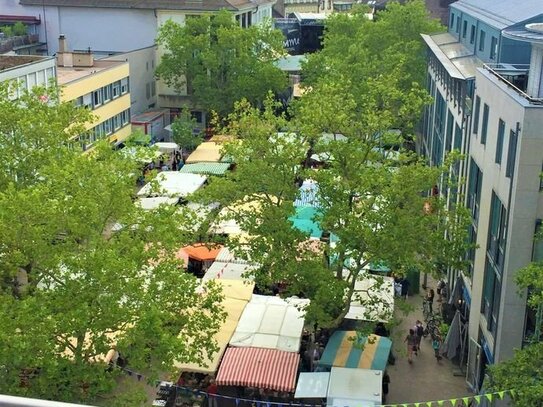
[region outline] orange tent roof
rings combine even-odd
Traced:
[[[210,261],[215,259],[222,248],[222,245],[212,245],[208,246],[202,243],[198,243],[196,244],[184,247],[181,250],[190,258],[194,259],[198,261]]]

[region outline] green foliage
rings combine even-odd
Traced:
[[[216,348],[211,338],[224,317],[219,305],[221,294],[217,286],[209,285],[204,295],[197,294],[198,280],[183,271],[175,254],[180,246],[193,241],[188,226],[191,219],[170,209],[147,212],[133,204],[134,185],[139,172],[137,159],[112,150],[107,142],[98,143],[90,153],[84,155],[69,146],[73,138],[81,133],[90,116],[87,110],[75,108],[72,103],[59,103],[57,89],[47,88],[48,99],[41,97],[46,90],[38,88],[16,100],[9,100],[6,86],[0,88],[0,156],[4,161],[0,174],[0,257],[0,364],[2,371],[0,392],[41,398],[74,401],[91,400],[115,387],[117,371],[107,372],[104,357],[114,345],[127,358],[132,369],[146,371],[151,379],[168,372],[174,362],[200,361]],[[116,223],[123,226],[112,229]]]
[[[13,35],[18,36],[23,36],[27,34],[27,29],[25,25],[21,22],[17,22],[12,26]]]
[[[144,133],[141,129],[137,129],[126,139],[125,144],[127,147],[148,146],[151,141],[151,136]]]
[[[11,26],[6,26],[8,25],[0,27],[0,31],[5,34],[3,35],[8,38],[13,36],[13,27]]]
[[[194,150],[203,140],[202,135],[200,134],[194,134],[194,129],[197,128],[196,121],[191,115],[189,110],[183,109],[178,117],[177,116],[171,126],[173,134],[172,135],[173,141],[179,145],[182,149],[190,151]]]
[[[204,16],[188,19],[184,27],[168,20],[160,29],[157,42],[165,51],[157,68],[157,76],[182,94],[189,93],[196,105],[208,111],[216,111],[222,118],[233,110],[235,102],[244,98],[255,104],[261,103],[270,90],[274,92],[282,91],[287,85],[285,74],[272,63],[283,54],[282,35],[280,31],[272,29],[270,24],[241,28],[233,18],[232,14],[225,10],[213,16]]]
[[[539,342],[517,350],[516,349],[514,357],[509,360],[498,363],[489,367],[491,380],[490,381],[489,391],[515,390],[515,394],[512,398],[514,406],[539,406],[543,397],[543,371],[540,366],[543,366],[543,343]]]

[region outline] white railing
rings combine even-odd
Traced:
[[[500,80],[519,94],[533,104],[543,104],[543,98],[533,97],[528,94],[505,78],[503,75],[526,75],[526,80],[528,77],[530,65],[524,64],[508,64],[502,63],[500,64],[484,64],[483,68],[487,70],[494,75]]]
[[[48,400],[34,399],[30,398],[20,397],[5,395],[0,395],[0,406],[8,406],[13,407],[17,406],[26,407],[92,407],[92,406],[60,402]]]

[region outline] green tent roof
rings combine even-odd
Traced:
[[[296,214],[289,218],[292,222],[294,227],[299,230],[305,233],[310,235],[311,237],[318,238],[322,237],[323,231],[320,227],[319,223],[314,219],[318,214],[317,208],[305,206],[306,207],[296,207]]]
[[[184,165],[179,171],[182,173],[204,174],[207,175],[224,175],[229,168],[230,168],[231,164],[227,163],[207,162],[196,163],[188,164]]]

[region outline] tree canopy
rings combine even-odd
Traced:
[[[56,88],[38,88],[16,100],[11,100],[6,86],[0,85],[0,154],[5,164],[0,171],[0,253],[2,260],[0,267],[0,363],[1,376],[0,392],[51,399],[75,401],[91,400],[114,388],[117,371],[107,372],[104,359],[108,351],[116,347],[134,370],[146,371],[151,378],[169,372],[174,362],[200,361],[215,348],[212,338],[222,320],[223,314],[220,308],[221,291],[212,284],[202,293],[194,277],[182,271],[180,262],[175,255],[179,248],[193,239],[185,226],[189,221],[184,215],[167,208],[147,212],[132,203],[139,170],[137,160],[99,143],[91,152],[83,154],[72,146],[73,137],[84,132],[83,123],[89,119],[88,112],[69,103],[60,103]]]
[[[274,61],[280,57],[283,53],[281,32],[273,29],[269,23],[242,28],[228,11],[222,11],[212,16],[203,16],[187,19],[184,26],[168,20],[160,29],[157,42],[164,50],[156,75],[181,94],[187,93],[198,107],[208,111],[216,111],[222,118],[232,111],[235,102],[244,98],[255,104],[261,103],[269,91],[277,92],[282,91],[287,86],[286,75],[274,65]]]

